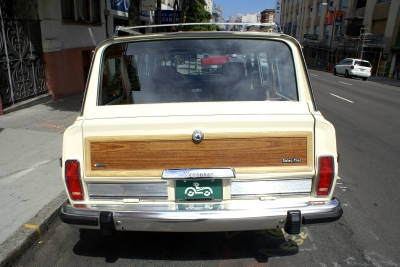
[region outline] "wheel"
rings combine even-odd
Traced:
[[[336,77],[337,73],[336,68],[334,68],[334,71],[333,73]]]
[[[191,189],[189,189],[187,193],[188,196],[192,197],[195,193],[195,191]]]
[[[350,78],[350,77],[347,69],[345,72],[345,76],[346,78]]]
[[[362,80],[366,81],[367,79],[367,77],[363,77]]]
[[[207,191],[204,192],[204,196],[208,196],[212,193],[211,192],[207,190]]]

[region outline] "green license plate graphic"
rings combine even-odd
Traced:
[[[176,180],[176,186],[175,190],[176,194],[176,200],[180,201],[194,199],[192,200],[199,199],[203,199],[222,200],[222,180]]]

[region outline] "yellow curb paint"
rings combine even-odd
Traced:
[[[41,232],[39,227],[37,225],[29,224],[24,224],[25,227],[30,229],[34,229],[38,232],[39,236],[41,236]]]

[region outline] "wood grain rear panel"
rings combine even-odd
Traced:
[[[162,140],[153,138],[136,137],[90,137],[86,138],[85,157],[86,176],[149,176],[160,175],[164,169],[185,168],[220,168],[227,167],[234,168],[237,173],[244,172],[259,172],[272,167],[277,168],[282,171],[286,168],[301,171],[310,170],[312,158],[310,158],[312,153],[311,133],[302,133],[297,136],[268,136],[249,134],[234,135],[230,134],[205,134],[204,140],[199,144],[192,143],[191,136],[163,136]],[[293,159],[291,158],[301,159],[301,162],[294,163],[284,163],[282,159]],[[96,164],[106,164],[106,167],[95,167]]]

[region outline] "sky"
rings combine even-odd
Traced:
[[[247,14],[252,14],[263,11],[265,8],[271,9],[275,9],[276,0],[214,0],[216,7],[222,6],[223,8],[222,15],[224,19],[228,19],[230,15]]]

